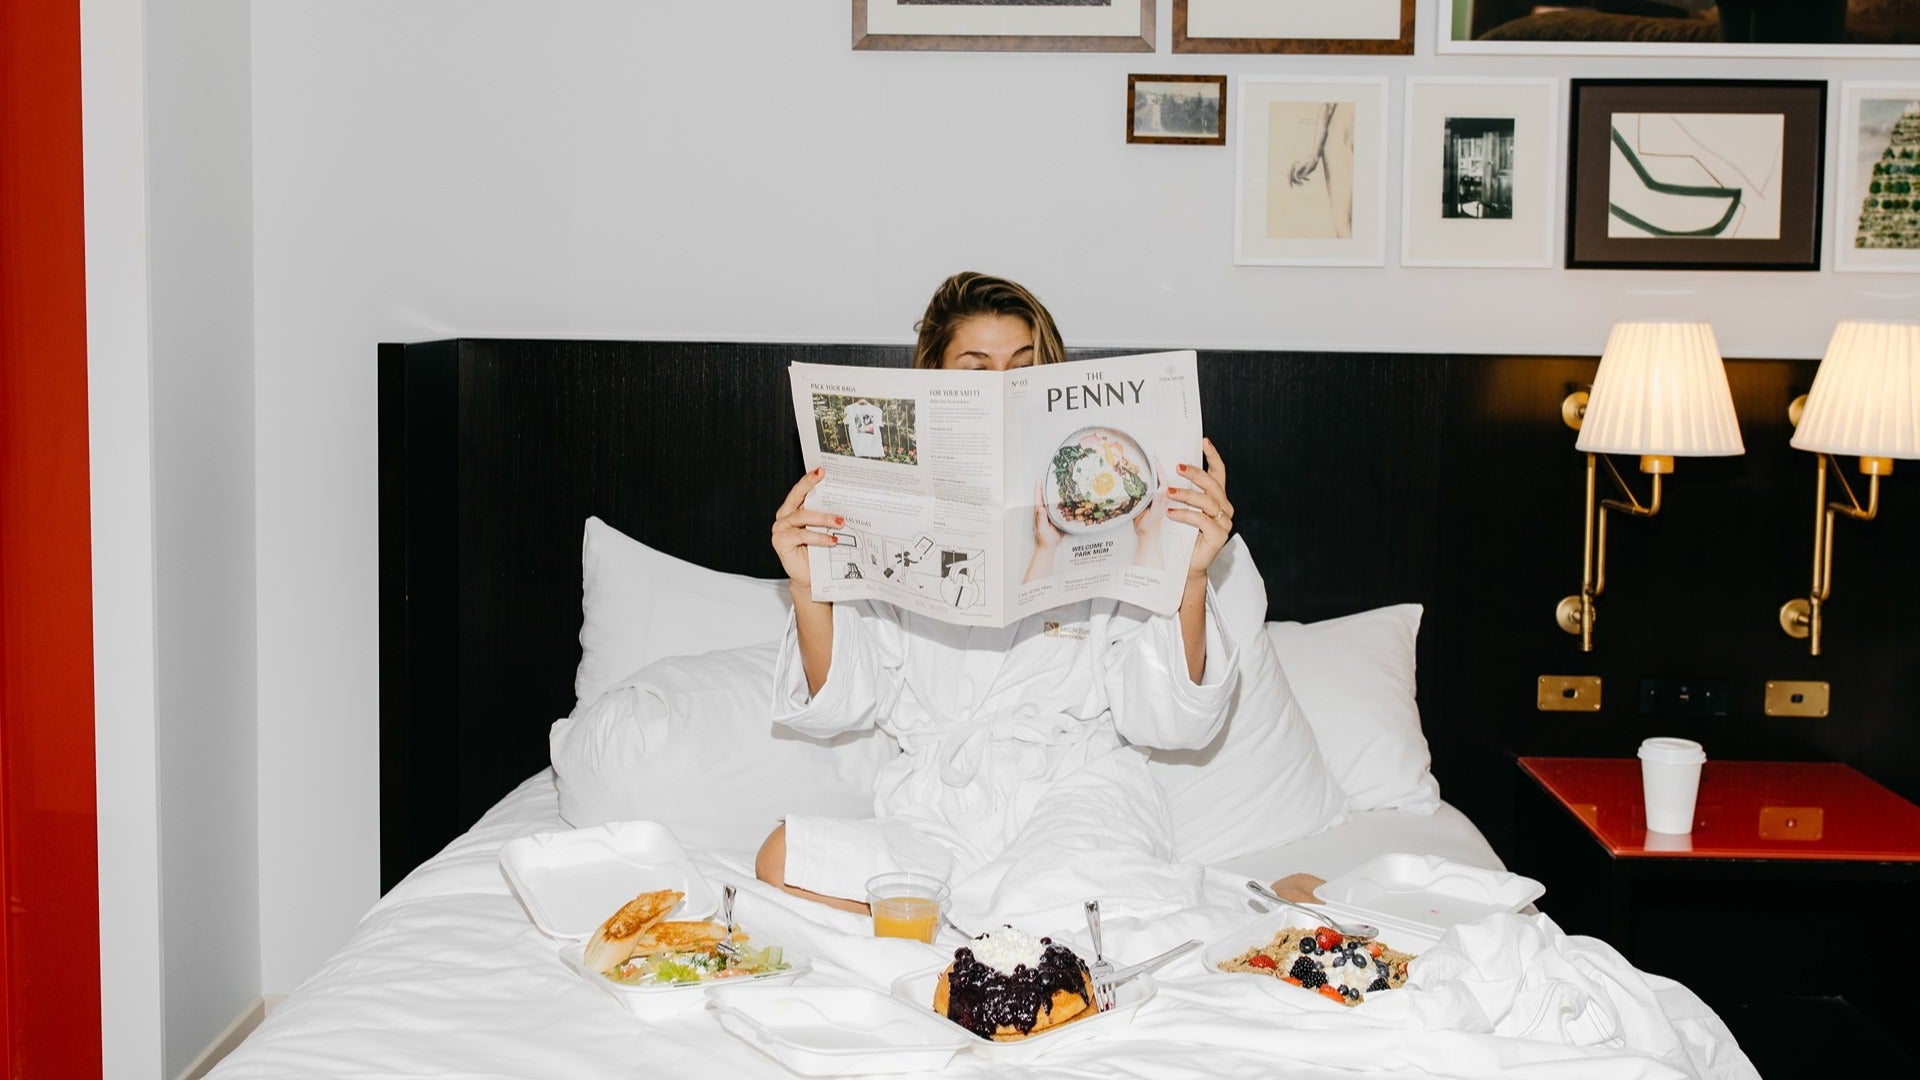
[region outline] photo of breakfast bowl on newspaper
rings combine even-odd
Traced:
[[[1087,533],[1133,519],[1149,505],[1156,480],[1146,453],[1133,437],[1109,427],[1087,427],[1070,434],[1054,451],[1043,479],[1047,515],[1055,527],[1068,534]]]

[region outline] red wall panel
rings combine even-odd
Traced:
[[[0,916],[0,1049],[9,1077],[96,1077],[101,1071],[99,973],[94,946],[99,930],[95,791],[79,10],[76,0],[5,0],[0,3],[0,871],[7,906]]]

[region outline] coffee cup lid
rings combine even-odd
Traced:
[[[1637,755],[1643,760],[1667,764],[1701,764],[1706,760],[1704,749],[1699,742],[1675,737],[1655,737],[1644,740]]]

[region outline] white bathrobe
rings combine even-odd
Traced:
[[[877,776],[873,818],[856,820],[793,816],[786,821],[787,883],[827,895],[864,899],[867,878],[896,869],[929,874],[949,881],[955,920],[985,924],[1077,905],[1094,879],[1105,908],[1148,915],[1200,902],[1202,870],[1195,864],[1175,865],[1166,801],[1145,767],[1143,747],[1203,748],[1219,731],[1237,676],[1237,653],[1208,598],[1206,669],[1198,685],[1189,678],[1178,620],[1109,600],[1084,601],[1053,609],[1000,629],[955,626],[875,602],[836,603],[831,669],[818,695],[810,695],[791,622],[775,675],[775,720],[820,737],[877,726],[898,739],[903,752]]]

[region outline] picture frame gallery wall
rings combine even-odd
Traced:
[[[1170,29],[1172,54],[1234,58],[1241,72],[1128,71],[1124,141],[1142,153],[1205,154],[1234,141],[1232,263],[1243,266],[1385,266],[1391,204],[1398,210],[1398,264],[1405,267],[1615,270],[1920,271],[1920,81],[1779,80],[1704,76],[1749,74],[1766,57],[1920,58],[1920,0],[1814,0],[1793,4],[1663,0],[1658,3],[1541,5],[1515,0],[975,0],[852,0],[854,49],[1155,53],[1158,34]],[[1571,62],[1559,77],[1506,75],[1491,58],[1469,76],[1433,74],[1410,58],[1424,51],[1482,57],[1687,57],[1674,78],[1597,78],[1618,61]],[[1336,55],[1353,60],[1315,74],[1301,69]],[[1432,38],[1415,34],[1421,10],[1431,11]],[[1829,96],[1840,100],[1828,148]],[[1825,228],[1830,186],[1834,221]]]

